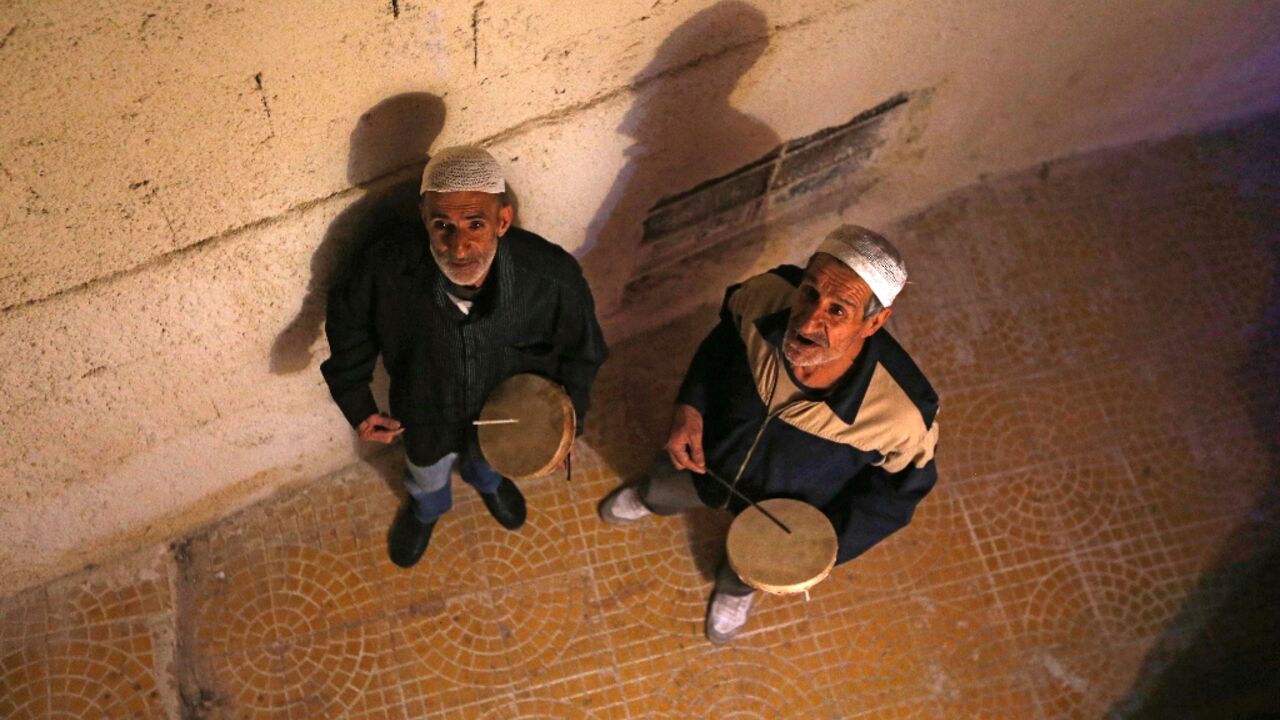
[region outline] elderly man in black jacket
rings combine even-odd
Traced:
[[[906,280],[906,268],[897,250],[882,236],[864,228],[845,224],[829,234],[805,268],[784,265],[728,289],[718,324],[700,345],[680,390],[665,460],[640,485],[619,487],[600,503],[601,518],[616,525],[705,505],[741,512],[746,504],[708,476],[714,474],[751,499],[794,498],[818,508],[831,521],[838,538],[837,565],[853,559],[910,522],[916,505],[936,483],[937,394],[905,351],[883,327]],[[729,642],[746,623],[756,593],[725,564],[721,565],[708,611],[705,634],[716,644]]]
[[[329,295],[326,330],[332,356],[320,367],[335,401],[362,440],[387,443],[403,435],[407,460],[404,480],[411,496],[396,516],[389,538],[389,557],[398,565],[411,568],[425,552],[437,519],[451,508],[450,471],[456,465],[461,477],[479,492],[488,510],[503,526],[513,530],[525,523],[525,501],[515,484],[500,475],[480,457],[472,424],[491,390],[505,378],[521,373],[537,373],[559,382],[568,391],[580,420],[586,416],[592,382],[607,353],[590,292],[576,260],[560,247],[515,226],[501,169],[489,153],[471,146],[441,150],[429,161],[423,176],[420,207],[427,237],[410,241],[392,237],[373,244],[347,276]],[[380,413],[369,387],[379,353],[390,377],[390,415]]]

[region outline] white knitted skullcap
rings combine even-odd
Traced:
[[[830,254],[856,272],[869,286],[872,292],[884,307],[889,307],[906,282],[907,275],[905,264],[896,257],[897,252],[887,240],[878,234],[860,226],[846,224],[835,229],[824,240],[816,252]]]
[[[440,150],[430,160],[424,170],[420,192],[456,192],[475,191],[495,194],[505,192],[506,186],[501,167],[487,151],[475,146],[455,146]]]

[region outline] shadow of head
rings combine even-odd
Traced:
[[[654,57],[633,79],[640,88],[637,100],[619,127],[620,131],[641,141],[666,139],[673,135],[672,129],[698,127],[715,122],[718,110],[730,107],[730,97],[748,71],[752,69],[768,47],[769,25],[766,16],[752,5],[736,0],[725,0],[693,15],[668,36],[655,52]],[[674,77],[677,73],[704,64],[714,64],[713,71],[682,79]],[[652,80],[676,80],[676,86]],[[676,133],[689,135],[696,132]]]
[[[343,277],[363,249],[377,241],[424,237],[417,206],[421,174],[430,147],[444,126],[445,105],[438,96],[414,91],[388,97],[360,115],[349,137],[347,180],[366,192],[335,217],[311,258],[309,283],[297,314],[277,336],[271,349],[270,368],[274,374],[297,373],[309,367],[314,359],[313,345],[319,337],[329,290]]]
[[[733,95],[747,84],[769,46],[771,27],[765,14],[745,1],[723,0],[688,17],[658,46],[651,61],[634,77],[635,98],[617,129],[634,140],[624,166],[590,224],[580,258],[595,295],[607,336],[618,339],[597,381],[597,410],[587,429],[608,465],[625,476],[640,471],[660,442],[670,417],[670,402],[689,357],[714,320],[714,309],[726,283],[737,279],[759,254],[758,229],[707,262],[684,263],[680,253],[716,252],[694,241],[686,247],[657,236],[645,238],[646,219],[663,198],[675,196],[758,158],[780,145],[780,138],[769,125],[733,106]],[[662,330],[631,338],[640,324],[653,317],[653,307],[681,308]],[[712,302],[710,320],[696,309]],[[682,314],[698,314],[692,324]]]
[[[428,93],[412,92],[395,95],[383,100],[361,115],[350,135],[347,178],[354,185],[361,185],[414,164],[425,162],[428,150],[444,126],[445,106],[440,98]]]

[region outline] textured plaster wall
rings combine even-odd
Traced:
[[[829,206],[823,220],[772,218],[783,255],[803,255],[832,215],[881,225],[977,178],[1091,148],[1177,133],[1275,107],[1280,96],[1280,6],[1267,2],[1206,3],[1187,0],[1112,2],[724,2],[661,0],[486,2],[216,3],[69,2],[64,0],[0,6],[0,555],[0,592],[14,590],[144,543],[165,540],[282,486],[331,471],[362,453],[327,396],[316,367],[327,353],[318,325],[322,289],[343,255],[342,238],[390,188],[414,175],[423,151],[455,142],[484,142],[507,165],[524,224],[581,255],[614,341],[646,325],[619,301],[634,267],[644,214],[656,201],[751,162],[784,140],[838,124],[900,92],[912,93],[896,129],[868,164],[869,188]]]

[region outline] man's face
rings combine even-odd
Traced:
[[[502,205],[498,195],[469,191],[468,192],[426,193],[421,204],[423,220],[428,232],[431,254],[443,274],[456,285],[477,287],[482,284],[496,255],[499,238],[511,227],[512,207]]]
[[[862,319],[866,304],[872,293],[867,283],[852,270],[829,255],[819,253],[812,258],[793,297],[790,319],[783,343],[784,356],[795,367],[814,367],[836,362],[851,363],[860,351],[863,341],[882,326],[890,311],[886,309],[869,319]]]

